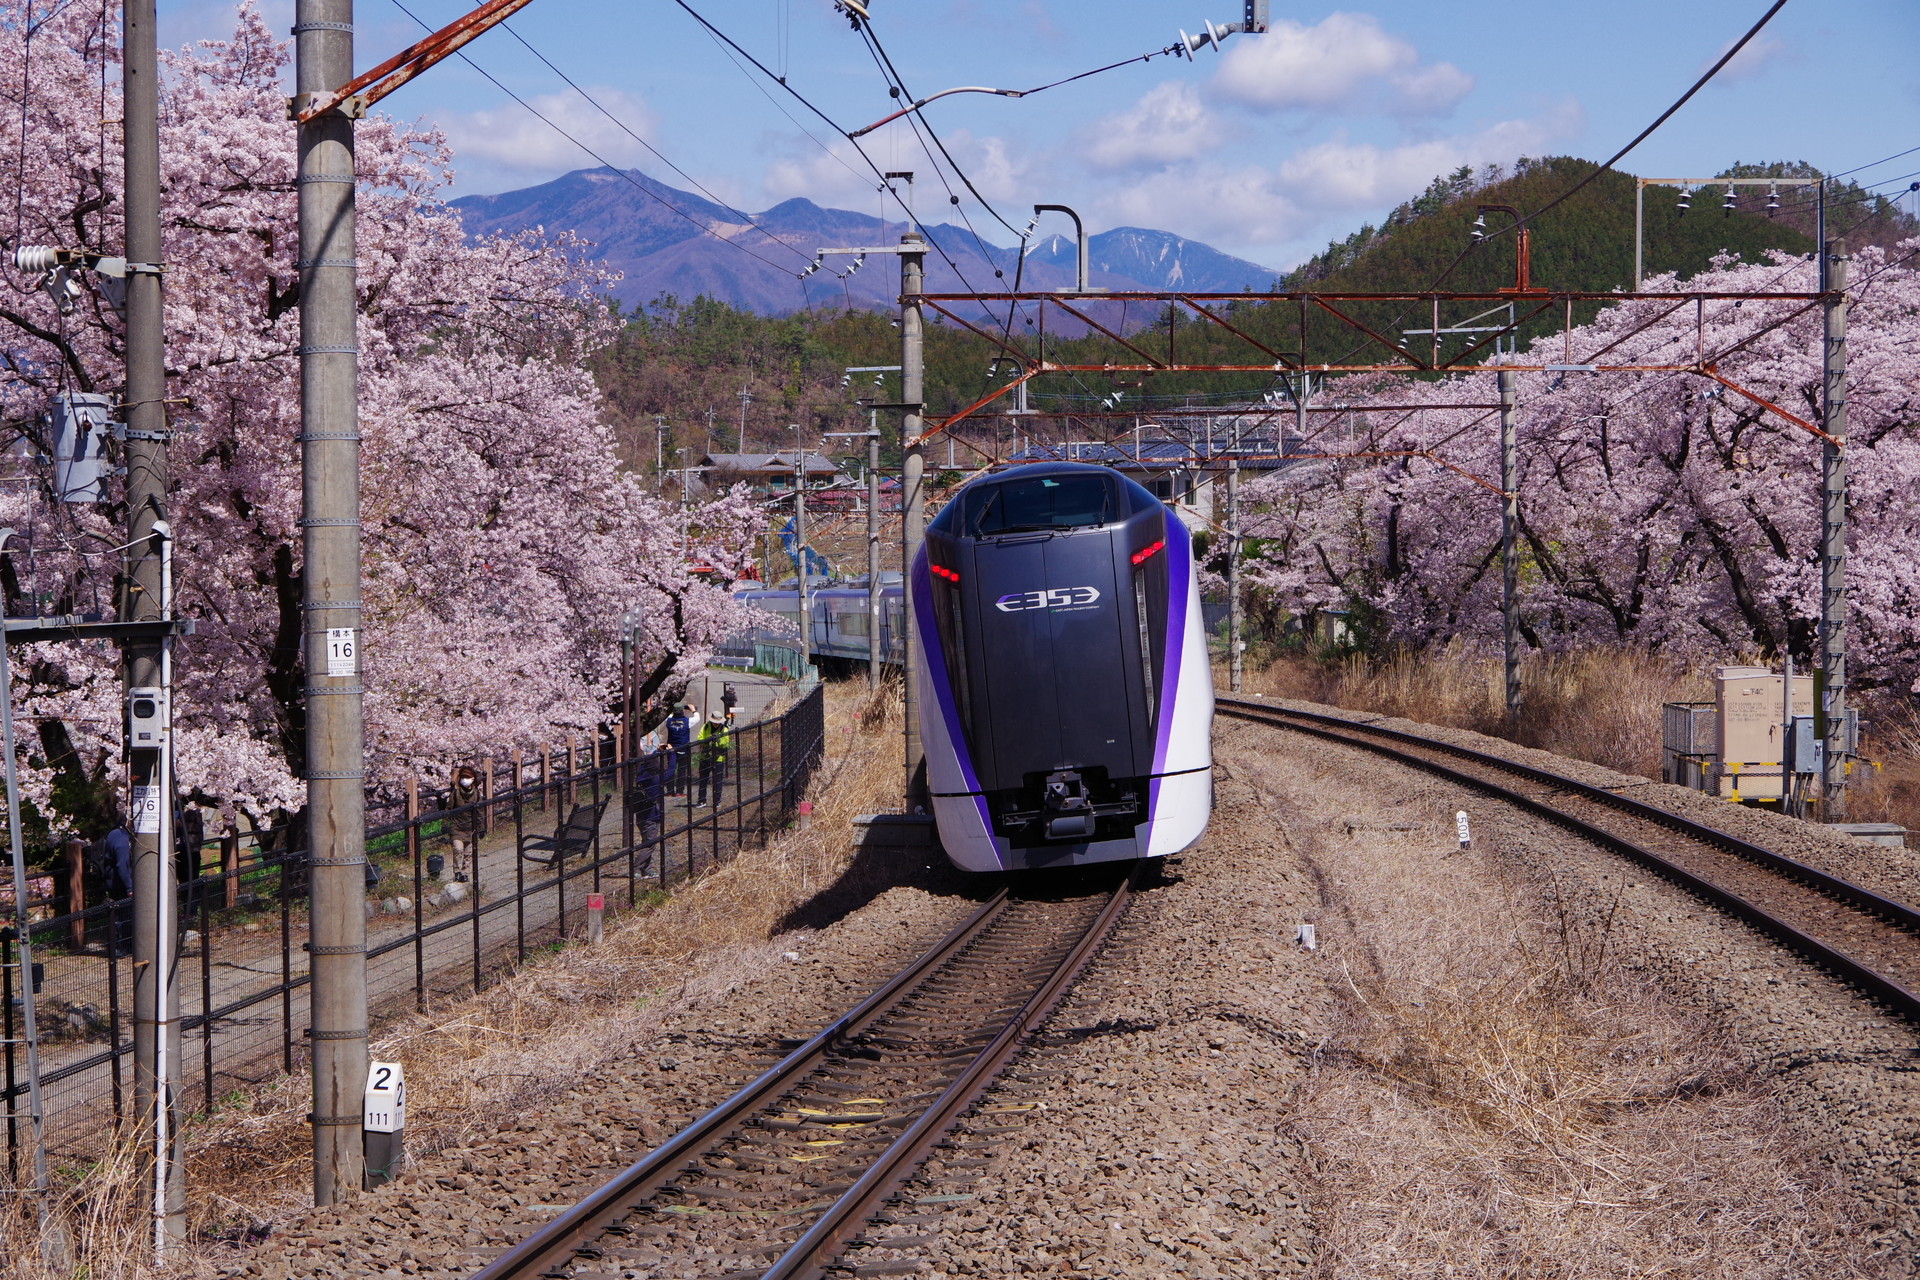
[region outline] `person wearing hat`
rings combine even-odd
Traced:
[[[727,724],[709,719],[700,729],[696,757],[698,775],[696,804],[704,805],[708,802],[709,790],[715,807],[721,803],[733,734],[730,711]]]

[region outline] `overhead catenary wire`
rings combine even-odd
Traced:
[[[958,212],[978,251],[998,280],[1005,280],[1004,269],[997,264],[991,251],[973,224],[965,208],[927,145],[929,138],[959,180],[989,214],[1020,240],[1014,250],[1024,258],[1027,235],[1014,227],[981,193],[924,116],[918,110],[904,113],[910,127],[949,196],[950,204]],[[869,22],[856,16],[855,25],[888,86],[891,93],[914,101],[913,97]],[[1019,304],[1010,300],[1003,330],[1003,341],[1009,341]],[[982,391],[987,382],[983,376]]]
[[[970,291],[973,287],[937,239],[906,203],[887,183],[883,172],[868,153],[841,126],[782,77],[777,75],[684,0],[674,1],[727,50],[748,62],[765,77],[775,83],[849,142],[881,184],[881,189],[900,206],[909,224],[914,227]],[[802,127],[802,132],[825,152],[853,172],[857,172],[837,152]],[[771,101],[772,97],[757,81],[753,81]]]
[[[1017,237],[1020,233],[981,194],[922,115],[916,111],[908,116],[910,123],[916,122],[925,127],[927,133],[965,187],[1000,224]],[[858,25],[861,35],[874,55],[890,85],[911,101],[912,96],[868,21],[860,21]]]
[[[1788,0],[1775,0],[1752,26],[1676,100],[1629,142],[1573,185],[1537,209],[1508,224],[1490,231],[1480,239],[1469,242],[1420,293],[1436,292],[1468,256],[1494,239],[1516,231],[1584,189],[1642,143],[1675,114],[1756,37],[1785,5]],[[1373,339],[1366,339],[1333,363],[1346,363],[1353,353],[1364,348]],[[1403,310],[1388,328],[1396,330],[1408,314]]]

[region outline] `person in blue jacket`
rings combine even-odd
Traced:
[[[689,771],[689,752],[693,737],[695,721],[689,704],[677,704],[665,723],[669,756],[667,773],[668,793],[671,797],[683,795],[687,784],[685,778]]]

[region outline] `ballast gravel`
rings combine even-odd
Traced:
[[[1572,910],[1605,919],[1625,961],[1732,1037],[1755,1075],[1779,1091],[1799,1139],[1828,1164],[1892,1274],[1907,1274],[1916,1243],[1914,1035],[1845,988],[1674,889],[1542,823],[1366,753],[1247,726],[1222,727],[1214,824],[1204,840],[1143,888],[1121,929],[1035,1043],[991,1090],[964,1127],[843,1259],[854,1275],[1180,1277],[1336,1276],[1315,1218],[1342,1189],[1296,1105],[1341,1019],[1343,960],[1358,960],[1371,941],[1355,932],[1308,952],[1297,940],[1301,924],[1322,921],[1326,903],[1309,854],[1317,842],[1414,816],[1395,838],[1444,845],[1455,808],[1468,808],[1492,849],[1521,873],[1562,886]],[[911,879],[822,928],[775,940],[758,975],[723,998],[685,1012],[564,1093],[528,1098],[518,1114],[477,1121],[473,1140],[418,1159],[394,1185],[283,1224],[262,1244],[206,1265],[207,1274],[275,1280],[467,1275],[779,1059],[791,1042],[831,1020],[966,916],[989,889],[916,868]],[[1391,722],[1639,795],[1897,897],[1914,898],[1915,859],[1769,815],[1460,731]],[[1362,1275],[1529,1275],[1426,1256]],[[1315,796],[1311,772],[1331,761],[1354,786]],[[600,1275],[654,1279],[644,1267],[601,1265]],[[1377,794],[1377,813],[1351,797]]]
[[[1392,763],[1362,750],[1300,737],[1281,759],[1343,762],[1362,790],[1424,813],[1435,848],[1447,847],[1456,808],[1470,813],[1477,846],[1483,838],[1517,871],[1556,888],[1571,915],[1585,926],[1601,928],[1623,965],[1658,982],[1674,1000],[1697,1011],[1733,1045],[1754,1077],[1772,1091],[1799,1144],[1827,1166],[1848,1201],[1844,1208],[1864,1238],[1861,1249],[1884,1274],[1920,1275],[1920,1041],[1914,1029],[1847,986],[1665,880],[1464,787]],[[1904,901],[1920,899],[1915,854],[1854,839],[1816,825],[1472,733],[1306,703],[1269,698],[1271,703],[1419,733],[1621,791]],[[1277,741],[1272,731],[1257,730],[1264,744]]]
[[[273,1280],[337,1280],[470,1274],[775,1063],[792,1047],[789,1037],[808,1035],[841,1014],[978,907],[978,889],[933,873],[929,888],[895,887],[827,928],[784,936],[767,952],[760,974],[713,1004],[688,1008],[594,1074],[561,1093],[527,1098],[521,1111],[476,1123],[473,1140],[414,1160],[394,1184],[329,1208],[308,1211],[242,1254],[203,1265],[205,1274]]]
[[[1191,1277],[1195,1280],[1304,1275],[1312,1260],[1315,1235],[1304,1206],[1305,1152],[1289,1131],[1289,1094],[1301,1076],[1306,1056],[1325,1033],[1331,1006],[1319,973],[1294,943],[1299,922],[1317,903],[1316,889],[1253,792],[1229,771],[1221,772],[1213,826],[1202,843],[1145,888],[1110,947],[1038,1043],[988,1098],[988,1107],[1025,1108],[1023,1127],[995,1134],[978,1179],[939,1188],[969,1194],[940,1220],[938,1242],[925,1251],[932,1275],[995,1277],[1045,1273],[1114,1277]]]

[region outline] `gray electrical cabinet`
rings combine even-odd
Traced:
[[[55,398],[51,411],[54,441],[52,481],[54,492],[59,501],[71,503],[97,503],[103,500],[108,469],[105,448],[113,402],[110,396],[94,393],[69,393]]]

